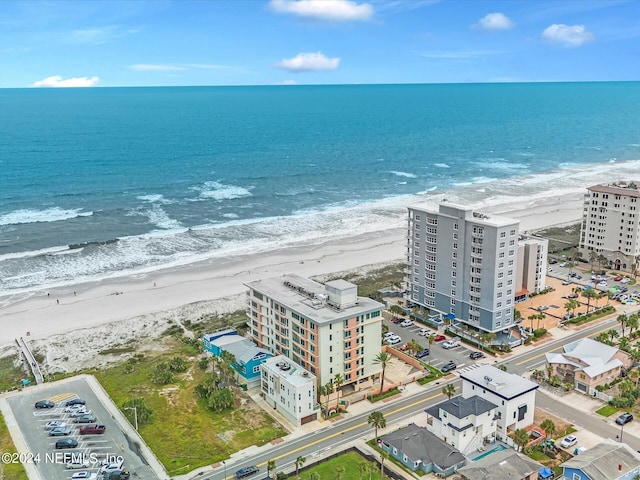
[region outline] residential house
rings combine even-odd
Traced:
[[[426,429],[434,434],[445,442],[456,448],[465,455],[482,447],[485,442],[495,439],[497,424],[497,405],[477,395],[469,397],[457,396],[430,407],[425,410],[428,416]]]
[[[560,479],[569,480],[634,480],[640,473],[640,454],[627,445],[609,439],[562,463],[563,475]]]
[[[515,374],[508,373],[490,365],[481,365],[474,369],[461,373],[462,385],[462,396],[467,399],[476,395],[488,401],[497,406],[496,437],[500,440],[506,441],[509,435],[518,429],[525,428],[533,424],[535,405],[535,391],[538,387],[538,384]]]
[[[295,426],[300,426],[317,419],[319,410],[316,400],[316,377],[308,371],[293,362],[285,356],[280,355],[268,359],[260,364],[261,372],[261,391],[264,398],[271,406]]]
[[[562,353],[549,353],[545,354],[547,364],[551,369],[551,374],[559,376],[563,381],[571,383],[578,391],[595,396],[597,387],[606,384],[619,377],[623,369],[632,365],[632,360],[628,354],[615,347],[607,345],[589,338],[584,338],[565,345]]]
[[[465,464],[465,457],[455,448],[444,442],[432,433],[412,423],[406,427],[389,434],[380,437],[380,444],[381,448],[412,471],[420,470],[426,473],[432,472],[447,477]]]
[[[253,387],[259,385],[261,376],[260,369],[260,364],[273,356],[272,353],[265,349],[257,347],[252,341],[233,333],[225,333],[223,334],[208,334],[203,337],[203,343],[205,350],[218,357],[222,357],[223,352],[227,352],[234,357],[231,365],[249,387]]]
[[[544,468],[543,465],[531,459],[527,456],[519,453],[511,449],[501,451],[492,453],[478,460],[474,461],[459,469],[456,473],[461,476],[462,480],[538,480],[540,469]]]

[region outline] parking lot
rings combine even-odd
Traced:
[[[26,460],[33,459],[32,467],[36,469],[41,479],[50,480],[63,480],[71,479],[74,473],[83,472],[95,473],[98,479],[102,480],[101,468],[106,459],[112,464],[120,460],[124,461],[122,469],[131,473],[131,478],[158,479],[145,456],[140,439],[120,414],[112,403],[108,405],[102,402],[86,376],[48,384],[38,385],[10,395],[4,400],[10,409],[12,420],[7,422],[18,427],[21,440],[15,442],[18,449]],[[66,402],[73,399],[81,399],[86,402],[86,406],[96,418],[95,423],[106,427],[104,433],[79,434],[83,424],[73,422],[76,418],[65,408]],[[70,431],[68,435],[50,436],[46,422],[61,421]],[[71,439],[78,442],[76,447],[56,449],[56,442],[62,439]],[[35,403],[47,399],[55,404],[52,408],[35,408]],[[79,465],[67,465],[74,460],[80,460]],[[12,436],[16,434],[15,427],[11,432]]]
[[[414,339],[425,349],[430,347],[430,354],[420,359],[434,367],[439,369],[452,360],[456,365],[456,372],[463,368],[473,366],[480,363],[486,363],[493,359],[484,358],[476,360],[470,359],[469,355],[477,350],[463,343],[456,347],[447,349],[442,346],[446,341],[452,338],[447,335],[445,340],[435,342],[429,347],[428,336],[418,335],[421,329],[426,328],[435,335],[442,334],[442,332],[436,330],[418,323],[409,326],[403,327],[399,324],[395,324],[386,318],[383,323],[389,327],[389,332],[392,332],[401,337],[401,341],[392,347],[398,348]]]

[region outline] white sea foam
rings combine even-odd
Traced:
[[[450,168],[450,166],[448,164],[444,163],[435,163],[434,165],[435,167],[444,168]]]
[[[227,213],[222,215],[225,218],[231,218],[233,219],[238,218],[238,215],[234,213]]]
[[[417,178],[417,175],[411,173],[400,171],[390,171],[391,174],[401,177],[412,178]]]
[[[167,200],[162,194],[150,194],[146,195],[143,195],[135,197],[140,200],[142,200],[149,203],[153,203],[168,204],[175,203],[175,202],[171,200]]]
[[[182,229],[184,228],[180,222],[174,219],[171,219],[164,209],[158,204],[153,204],[152,208],[143,212],[149,219],[150,222],[155,225],[162,229],[166,230],[175,229]]]
[[[232,185],[228,185],[215,181],[208,181],[203,184],[204,185],[191,187],[191,189],[199,192],[199,199],[213,199],[219,201],[244,197],[251,196],[251,192],[248,188]]]
[[[23,224],[43,222],[52,222],[66,220],[78,217],[84,217],[93,215],[93,212],[82,212],[82,209],[64,209],[57,207],[54,207],[42,210],[25,209],[17,210],[1,215],[0,216],[0,225],[8,225]]]

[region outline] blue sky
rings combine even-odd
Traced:
[[[43,86],[142,86],[318,84],[371,83],[454,83],[468,82],[640,80],[640,3],[636,1],[595,0],[578,1],[370,0],[249,0],[55,1],[0,1],[0,88]]]

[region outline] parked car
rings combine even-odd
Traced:
[[[450,361],[442,367],[440,368],[441,372],[446,373],[453,370],[457,368],[456,364],[452,361]]]
[[[75,412],[79,410],[83,410],[86,409],[85,405],[79,404],[76,404],[72,405],[65,407],[64,412],[66,413],[70,413]]]
[[[74,423],[79,423],[83,424],[90,423],[94,423],[96,420],[96,416],[92,414],[84,414],[84,415],[76,417],[73,419]]]
[[[385,342],[389,345],[395,345],[402,342],[402,338],[396,335],[395,337],[391,337],[385,340]]]
[[[564,280],[562,283],[562,285],[570,285],[572,283],[571,280]]]
[[[67,407],[75,405],[85,405],[85,400],[79,398],[75,398],[75,399],[68,400],[65,404],[65,407]]]
[[[575,277],[576,279],[581,280],[583,278],[582,275],[577,274]]]
[[[236,471],[235,476],[238,479],[246,478],[247,477],[253,475],[259,471],[259,468],[256,466],[250,466]]]
[[[566,298],[573,299],[578,297],[578,294],[574,292],[572,293],[566,296],[568,297]]]
[[[405,320],[400,323],[401,328],[402,327],[406,327],[411,326],[415,323],[412,320],[408,319]]]
[[[425,349],[415,355],[417,356],[415,357],[419,358],[423,358],[429,355],[430,351],[429,349]]]
[[[459,341],[455,340],[450,340],[443,343],[442,342],[442,347],[446,349],[450,349],[453,348],[458,347],[461,345]]]
[[[418,335],[423,336],[429,336],[432,332],[432,331],[426,328],[421,328],[418,333]]]
[[[624,286],[623,286],[621,287],[620,287],[618,291],[624,293],[628,291],[628,287]]]
[[[572,435],[570,435],[566,437],[560,442],[560,446],[563,448],[568,448],[573,446],[577,444],[578,438]]]
[[[568,312],[563,316],[563,320],[569,320],[573,318],[574,318],[574,314],[572,312]]]
[[[440,334],[436,334],[434,337],[434,341],[437,342],[445,340],[446,338],[445,336]]]
[[[102,465],[99,471],[100,474],[109,474],[122,471],[123,463],[121,462],[117,462],[119,463],[111,463]],[[111,478],[110,476],[104,475],[104,478]],[[112,478],[120,478],[116,476]]]
[[[73,461],[67,462],[66,467],[68,469],[78,469],[89,468],[89,462],[85,460],[75,459]],[[89,478],[91,477],[87,477],[85,478]]]
[[[57,449],[76,448],[78,445],[78,441],[72,438],[65,438],[63,439],[57,440],[55,444],[55,448]]]
[[[66,427],[67,425],[66,423],[60,420],[53,420],[55,421],[50,421],[45,424],[45,430],[50,430],[59,427]]]
[[[569,272],[569,277],[575,278],[579,276],[578,275],[576,272],[571,272],[570,274]]]
[[[56,428],[52,428],[49,432],[49,436],[65,436],[70,435],[71,431],[70,428],[66,427],[54,427]]]
[[[607,287],[608,285],[608,283],[607,282],[603,280],[598,283],[597,284],[598,287]]]
[[[632,421],[633,420],[633,416],[630,412],[625,412],[616,418],[615,422],[619,425],[624,425]]]
[[[482,352],[478,351],[473,351],[475,352],[470,353],[469,358],[474,360],[477,359],[484,358],[485,356],[486,355]]]
[[[84,409],[76,411],[70,413],[69,415],[72,417],[78,417],[91,414],[92,412],[92,411],[87,409]]]
[[[621,276],[615,276],[613,280],[617,282],[622,280],[623,277]]]
[[[80,471],[82,472],[77,472],[73,474],[71,478],[74,480],[79,479],[97,480],[97,474],[95,473],[90,472],[86,471]]]
[[[546,305],[541,305],[537,308],[539,312],[540,311],[543,311],[548,309],[549,307]]]
[[[397,324],[401,323],[404,319],[397,317],[392,317],[391,320],[392,323]]]
[[[396,334],[390,331],[386,333],[385,333],[384,337],[385,339],[389,337],[395,336]]]
[[[53,408],[55,405],[55,403],[49,400],[40,400],[35,403],[35,408],[38,409],[49,408]]]
[[[630,279],[628,277],[624,277],[621,281],[621,283],[624,283],[625,284],[630,282]]]
[[[566,262],[563,262],[558,265],[560,267],[566,267]]]
[[[106,429],[106,425],[88,424],[88,425],[84,425],[79,428],[79,434],[83,435],[86,434],[103,434]]]
[[[103,474],[103,480],[129,480],[131,474],[127,471],[117,470]]]

